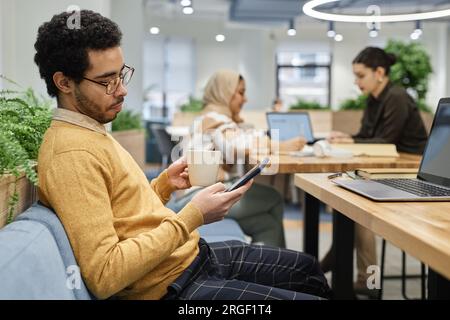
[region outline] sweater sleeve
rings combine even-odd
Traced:
[[[106,166],[93,155],[85,151],[71,151],[56,155],[44,176],[45,181],[40,181],[49,203],[57,213],[64,226],[83,276],[90,290],[99,298],[107,298],[120,291],[141,278],[167,258],[178,248],[188,241],[190,233],[203,223],[203,218],[200,211],[191,203],[181,210],[179,214],[167,215],[158,226],[151,230],[142,232],[131,238],[119,239],[114,226],[114,218],[111,205],[111,191],[114,185],[110,172]]]
[[[151,181],[151,186],[152,188],[158,196],[161,201],[164,205],[170,200],[171,195],[176,189],[171,186],[168,175],[167,170],[164,170],[159,176]]]

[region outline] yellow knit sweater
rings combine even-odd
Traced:
[[[197,255],[199,235],[196,229],[204,223],[202,213],[192,204],[188,204],[178,215],[164,207],[172,192],[166,171],[149,184],[142,171],[130,155],[108,134],[99,129],[100,124],[92,127],[84,125],[79,120],[85,117],[88,123],[94,120],[82,115],[63,110],[64,117],[52,121],[51,126],[45,135],[38,157],[39,199],[47,206],[54,209],[64,226],[81,270],[82,276],[91,292],[99,298],[107,298],[113,295],[127,299],[159,299],[167,292],[167,288],[187,267]],[[71,121],[65,121],[64,116],[69,119],[74,116]]]

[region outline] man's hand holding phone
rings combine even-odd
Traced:
[[[223,219],[229,210],[235,203],[241,199],[251,186],[253,182],[253,178],[260,173],[267,166],[270,161],[270,158],[266,158],[249,171],[231,186],[227,189],[223,183],[217,183],[204,189],[196,194],[191,201],[203,214],[204,220],[204,224],[207,224],[218,221]]]
[[[250,170],[242,177],[226,190],[226,192],[228,192],[236,189],[244,185],[250,180],[262,172],[263,169],[269,164],[270,160],[269,158],[265,158],[257,165]]]
[[[233,205],[242,198],[242,197],[248,190],[251,186],[253,182],[253,178],[244,185],[232,191],[227,192],[224,183],[217,183],[200,191],[192,198],[191,202],[202,212],[204,220],[204,224],[207,224],[218,221],[223,220],[225,216]]]

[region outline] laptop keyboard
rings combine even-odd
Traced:
[[[420,180],[416,179],[378,179],[375,181],[395,188],[401,190],[408,192],[421,197],[441,197],[450,196],[450,190],[426,183]]]

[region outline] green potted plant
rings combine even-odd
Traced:
[[[429,77],[433,71],[431,66],[430,57],[424,48],[420,43],[414,42],[407,43],[390,39],[384,51],[395,54],[397,58],[397,62],[391,67],[390,78],[392,82],[402,86],[417,97],[417,102],[419,109],[426,112],[430,112],[431,110],[425,103],[426,95],[428,91],[428,85]]]
[[[39,148],[45,132],[50,125],[51,119],[50,101],[37,97],[32,89],[24,90],[20,89],[19,91],[6,90],[0,91],[0,227],[12,221],[15,216],[29,207],[36,199],[35,187],[38,183],[35,168]],[[19,88],[20,86],[0,75],[0,77]]]
[[[329,106],[325,106],[316,101],[307,101],[303,99],[298,99],[296,103],[291,105],[290,104],[289,110],[293,111],[296,110],[329,110],[330,108]]]
[[[339,107],[339,110],[364,110],[366,107],[367,96],[363,95],[361,95],[354,99],[347,99],[342,102]]]
[[[118,114],[117,118],[112,123],[112,135],[122,146],[122,147],[128,151],[142,169],[144,169],[146,164],[145,157],[145,131],[142,124],[142,120],[140,115],[127,110],[124,110]]]
[[[187,103],[181,105],[180,107],[180,111],[185,112],[201,112],[203,108],[203,102],[201,99],[197,99],[193,97],[189,97],[189,99]]]
[[[199,116],[203,108],[203,101],[191,96],[186,103],[182,104],[178,108],[179,111],[174,113],[172,121],[172,126],[180,127],[183,126],[191,126],[195,118]]]

